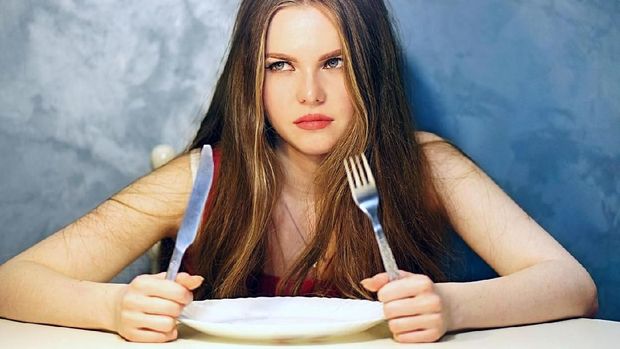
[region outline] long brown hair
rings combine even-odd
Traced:
[[[355,206],[347,185],[342,161],[348,156],[365,152],[375,173],[381,201],[380,213],[385,233],[401,269],[428,275],[435,281],[444,279],[441,264],[445,249],[443,236],[445,218],[430,178],[428,165],[414,136],[415,130],[406,96],[402,73],[402,58],[386,6],[382,0],[243,0],[240,5],[225,66],[216,86],[209,108],[189,149],[211,144],[219,148],[222,159],[217,182],[207,208],[208,216],[190,252],[195,270],[206,279],[198,292],[197,298],[226,298],[252,295],[248,284],[263,268],[266,255],[269,229],[273,229],[272,216],[281,192],[282,172],[275,153],[277,136],[267,123],[262,98],[266,33],[271,19],[278,10],[285,6],[300,4],[316,6],[332,19],[341,37],[347,87],[354,105],[355,117],[349,128],[319,167],[315,181],[316,188],[315,201],[316,222],[312,240],[300,254],[280,285],[291,285],[296,293],[317,259],[328,258],[329,271],[319,277],[323,288],[337,291],[345,297],[371,298],[371,294],[359,285],[360,280],[384,270],[369,220]]]

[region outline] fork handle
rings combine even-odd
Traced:
[[[373,223],[373,228],[378,245],[383,264],[388,276],[389,281],[393,281],[399,278],[398,268],[394,257],[390,247],[388,243],[380,223]]]

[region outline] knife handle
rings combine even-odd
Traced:
[[[172,255],[166,275],[166,279],[168,280],[175,281],[176,279],[177,274],[181,265],[181,263],[184,253],[185,252],[180,250],[176,248],[175,248]]]

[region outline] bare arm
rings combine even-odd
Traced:
[[[597,309],[596,287],[587,271],[552,237],[499,188],[496,184],[473,163],[449,145],[440,142],[427,145],[425,151],[431,163],[439,194],[447,209],[452,225],[470,247],[501,276],[493,279],[466,283],[445,283],[436,285],[437,292],[441,295],[449,316],[448,330],[505,326],[546,321],[557,319],[592,315]],[[421,134],[425,141],[439,140],[435,135]]]
[[[556,319],[592,315],[597,309],[596,287],[586,270],[539,225],[535,222],[468,158],[437,136],[427,133],[417,133],[417,137],[431,166],[432,177],[440,199],[454,228],[472,249],[502,276],[493,279],[466,283],[434,283],[428,276],[402,271],[399,279],[389,282],[386,272],[362,280],[362,285],[377,294],[378,299],[384,303],[384,315],[396,341],[404,342],[430,342],[438,340],[447,331],[472,328],[498,327],[547,321]]]
[[[188,156],[182,156],[133,183],[86,215],[3,264],[0,269],[0,316],[23,321],[45,323],[76,327],[112,330],[113,305],[123,285],[105,283],[143,253],[158,240],[175,234],[186,206],[191,186],[191,179]]]

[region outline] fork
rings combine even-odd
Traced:
[[[378,216],[379,197],[374,177],[364,153],[344,160],[345,169],[347,176],[349,186],[354,200],[356,204],[364,214],[370,218],[378,245],[384,267],[388,275],[389,281],[395,280],[399,278],[398,268],[395,261],[393,254],[385,236],[380,222]]]

